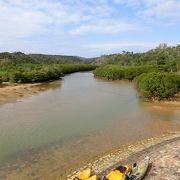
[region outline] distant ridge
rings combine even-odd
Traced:
[[[32,64],[82,64],[87,63],[87,64],[92,62],[93,60],[94,59],[75,56],[58,55],[54,55],[38,54],[27,54],[20,52],[15,52],[11,53],[7,52],[3,52],[1,53],[0,54],[0,61],[7,61],[19,64],[29,63]]]
[[[111,64],[128,65],[156,65],[175,64],[179,64],[180,62],[180,45],[169,47],[165,44],[161,44],[156,48],[151,50],[143,53],[135,53],[127,51],[122,51],[122,53],[116,54],[104,55],[96,59],[95,63],[98,64]]]
[[[102,65],[105,64],[117,64],[125,66],[128,65],[163,65],[168,64],[166,65],[171,65],[175,64],[179,66],[180,62],[180,45],[175,46],[171,47],[168,47],[167,44],[160,44],[157,48],[141,53],[135,53],[127,51],[122,51],[122,53],[113,54],[105,55],[99,56],[101,57],[88,58],[77,56],[59,55],[37,54],[27,54],[20,52],[12,52],[14,53],[4,52],[0,53],[0,62],[3,62],[2,61],[20,64],[92,64],[90,63]]]

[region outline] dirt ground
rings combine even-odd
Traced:
[[[4,83],[0,85],[0,105],[8,103],[16,102],[18,99],[18,101],[25,97],[33,96],[34,95],[47,90],[56,86],[56,84],[52,82],[46,82],[44,83],[39,83],[23,84],[19,84],[13,83],[15,84],[8,83]]]

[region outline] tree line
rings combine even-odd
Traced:
[[[96,66],[95,65],[85,64],[17,64],[10,63],[6,64],[0,65],[0,82],[22,83],[28,83],[41,82],[58,79],[64,75],[67,74],[80,71],[87,71],[95,69]]]
[[[140,95],[148,99],[156,99],[161,100],[161,99],[173,97],[174,95],[180,91],[180,76],[176,71],[172,72],[171,73],[171,69],[168,66],[164,65],[154,66],[156,65],[150,65],[132,66],[110,65],[105,65],[99,67],[94,70],[94,75],[98,77],[102,77],[110,80],[127,79],[133,81],[139,91]]]
[[[94,76],[102,77],[113,80],[122,79],[127,79],[132,81],[136,83],[137,88],[142,96],[148,98],[154,98],[161,99],[171,97],[180,91],[180,72],[180,45],[169,47],[165,44],[160,44],[158,47],[147,52],[143,53],[136,53],[124,51],[120,54],[105,55],[98,58],[89,58],[89,59],[76,56],[49,55],[37,54],[25,54],[21,52],[7,53],[9,52],[0,53],[0,82],[26,83],[41,82],[51,80],[58,79],[65,74],[80,71],[94,70]]]
[[[169,47],[165,44],[160,44],[158,47],[147,52],[141,53],[136,53],[125,51],[124,51],[120,54],[118,54],[104,55],[96,59],[95,63],[100,65],[107,64],[118,64],[124,66],[128,66],[147,65],[168,65],[172,72],[173,71],[179,71],[180,69],[180,45],[175,46],[173,47]]]
[[[52,55],[38,54],[25,54],[21,52],[17,52],[11,53],[7,52],[3,52],[1,53],[0,54],[0,62],[3,63],[9,62],[19,64],[55,64],[88,64],[92,62],[93,60],[93,58],[86,58],[75,56],[56,55]]]

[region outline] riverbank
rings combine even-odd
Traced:
[[[4,104],[14,102],[22,98],[31,96],[37,94],[50,88],[50,84],[52,84],[51,82],[47,83],[30,83],[26,84],[8,83],[4,83],[0,85],[0,104]]]
[[[144,102],[157,104],[166,105],[173,105],[180,106],[180,92],[177,93],[172,97],[162,99],[154,98],[146,98],[142,96],[138,93],[138,90],[136,86],[134,84],[134,90],[135,88],[137,92],[136,96],[141,100]],[[109,81],[107,82],[122,82],[120,83],[125,84],[132,83],[133,85],[133,81],[126,79],[115,79],[117,80],[108,79],[105,77],[103,77],[95,76],[96,79],[105,81],[105,82]]]
[[[140,96],[151,101],[156,100],[166,100],[170,98],[174,98],[179,91],[180,76],[175,72],[172,73],[166,66],[143,66],[130,66],[108,65],[104,65],[106,66],[101,66],[95,69],[93,72],[96,77],[101,77],[105,78],[109,80],[117,80],[126,79],[134,82]]]
[[[180,105],[180,92],[176,93],[173,97],[171,97],[164,99],[158,100],[160,99],[154,98],[149,99],[147,98],[141,98],[146,102],[150,102],[151,104],[151,102],[155,103],[168,104],[176,105]]]
[[[170,179],[176,179],[179,177],[180,161],[179,155],[180,137],[180,132],[176,132],[172,133],[166,133],[162,135],[157,137],[151,138],[131,144],[124,145],[120,148],[116,150],[101,157],[95,161],[82,168],[80,168],[72,173],[72,174],[68,176],[68,180],[70,180],[73,175],[82,170],[88,167],[92,169],[94,173],[100,177],[119,165],[120,164],[132,164],[139,161],[145,157],[145,156],[149,156],[151,160],[151,167],[145,179],[149,180]]]

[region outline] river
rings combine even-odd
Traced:
[[[117,148],[123,144],[154,136],[165,131],[174,130],[179,130],[180,112],[180,107],[176,105],[171,105],[160,103],[151,103],[143,102],[138,98],[137,91],[131,82],[123,81],[110,81],[94,78],[92,72],[85,72],[83,73],[76,73],[66,76],[61,80],[53,82],[53,88],[51,88],[36,95],[29,97],[23,98],[19,101],[0,105],[0,179],[42,179],[51,178],[59,174],[59,175],[82,164],[86,161],[89,161],[99,155]],[[52,85],[47,84],[46,86],[52,86]]]

